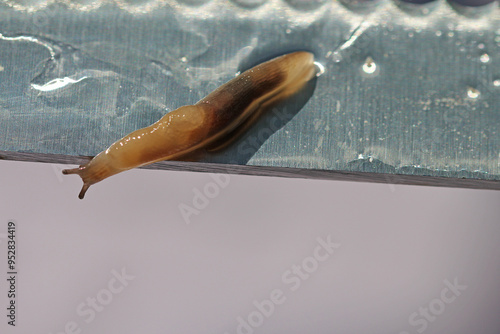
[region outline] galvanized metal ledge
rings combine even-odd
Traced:
[[[309,169],[240,165],[234,165],[199,162],[171,161],[163,161],[139,168],[172,171],[182,171],[247,175],[313,179],[364,182],[394,184],[426,186],[495,190],[500,190],[500,181],[475,178],[466,178],[459,173],[447,174],[452,176],[447,177],[443,176],[411,175],[374,172],[365,172],[355,171],[351,172],[343,171]],[[52,154],[25,153],[0,151],[0,160],[9,160],[46,163],[79,165],[87,162],[90,157],[72,156]]]

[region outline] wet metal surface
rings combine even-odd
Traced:
[[[55,161],[78,162],[77,156],[93,156],[127,133],[150,124],[169,111],[197,101],[241,71],[273,56],[300,49],[312,51],[325,71],[298,95],[270,111],[245,135],[223,152],[205,156],[200,163],[159,163],[155,167],[259,174],[334,177],[351,174],[353,179],[422,184],[417,180],[428,178],[427,184],[463,184],[483,188],[500,188],[500,10],[495,2],[476,7],[440,1],[418,4],[405,2],[373,1],[190,0],[178,1],[1,1],[0,8],[0,156],[5,159],[47,161],[52,153]]]

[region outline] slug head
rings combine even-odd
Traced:
[[[85,195],[86,191],[87,191],[91,184],[90,183],[86,183],[83,175],[84,175],[86,166],[79,166],[81,167],[70,169],[65,169],[61,172],[65,175],[72,174],[76,174],[80,176],[84,182],[84,183],[80,192],[78,196],[79,199],[83,199]]]

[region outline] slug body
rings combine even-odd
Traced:
[[[194,105],[181,107],[167,114],[150,126],[134,131],[117,141],[86,164],[77,168],[63,170],[63,174],[78,174],[83,180],[83,186],[78,198],[83,198],[87,190],[91,185],[120,172],[159,161],[177,159],[202,148],[223,147],[228,138],[234,138],[245,130],[271,105],[286,98],[300,90],[315,74],[314,56],[307,52],[295,52],[278,57],[249,69],[220,87]]]

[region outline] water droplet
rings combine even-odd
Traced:
[[[493,81],[493,85],[496,87],[500,87],[500,79],[497,79]]]
[[[448,34],[448,37],[453,37],[454,36],[454,32],[448,32],[447,36]]]
[[[484,50],[485,46],[483,43],[479,43],[477,47],[482,50],[483,48]]]
[[[442,35],[442,32],[439,30],[438,29],[435,33],[436,36],[438,37]]]
[[[414,36],[414,33],[413,32],[409,32],[408,35],[410,38]]]
[[[183,61],[184,63],[187,62],[187,58],[186,57],[183,57],[180,59],[182,63]]]
[[[488,63],[490,60],[490,58],[488,54],[486,53],[482,54],[480,57],[480,61],[483,63]]]
[[[471,86],[467,87],[467,96],[472,99],[475,99],[479,97],[480,95],[480,91],[473,87],[469,87]]]
[[[367,57],[364,64],[362,65],[362,69],[365,73],[370,74],[371,74],[375,73],[377,69],[377,65],[371,57]]]
[[[286,34],[290,34],[291,33],[291,29],[288,28],[285,30]]]
[[[332,60],[337,63],[341,61],[343,58],[341,54],[337,51],[336,51],[332,53]]]
[[[314,62],[315,67],[316,65],[317,71],[316,76],[318,77],[325,73],[325,68],[322,64],[318,62]]]

